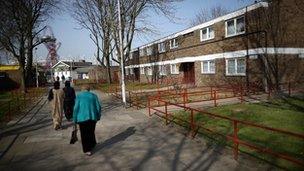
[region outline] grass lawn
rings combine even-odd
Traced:
[[[289,131],[301,134],[304,134],[304,99],[298,98],[287,98],[285,99],[281,99],[273,100],[269,103],[239,104],[216,107],[207,109],[209,112],[231,117],[240,120],[252,122],[257,124]],[[290,155],[299,160],[304,161],[304,143],[303,139],[295,138],[282,134],[246,126],[240,124],[238,133],[239,139],[252,143],[259,146],[269,148],[275,151]],[[213,118],[208,116],[197,113],[195,117],[196,123],[210,129],[223,134],[233,134],[233,126],[231,122],[226,120]],[[295,165],[283,160],[280,160],[270,156],[258,153],[243,146],[240,146],[240,149],[251,154],[267,160],[284,167],[294,170],[299,169]],[[207,132],[200,128],[199,132],[213,140],[216,140],[217,143],[223,144],[232,145],[230,140],[227,144],[224,138]],[[189,120],[189,112],[181,111],[174,113],[174,118],[181,118]],[[181,123],[183,126],[188,127],[187,123]]]

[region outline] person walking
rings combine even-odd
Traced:
[[[73,118],[74,122],[78,124],[80,129],[81,138],[82,144],[82,148],[84,153],[89,156],[92,154],[92,149],[94,148],[96,144],[95,131],[96,122],[100,120],[101,114],[101,104],[97,97],[94,93],[90,92],[90,86],[86,85],[82,87],[82,92],[79,93],[76,97],[76,102],[75,102]]]
[[[52,111],[53,125],[54,129],[57,130],[61,128],[61,125],[63,113],[63,106],[64,92],[61,88],[60,90],[60,83],[56,81],[55,83],[54,81],[54,88],[49,91],[49,94],[48,99],[51,103],[52,107]]]
[[[75,96],[75,91],[73,87],[71,87],[70,82],[71,81],[66,81],[65,83],[65,87],[63,88],[64,94],[64,100],[63,107],[65,116],[68,121],[72,121],[71,120],[73,116],[73,110],[75,102],[76,94]]]

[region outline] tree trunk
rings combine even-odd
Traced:
[[[25,76],[26,80],[26,85],[30,85],[32,83],[33,79],[32,80],[33,76],[32,68],[33,60],[33,41],[32,36],[28,36],[27,47],[27,56],[26,67],[25,74],[26,72]]]

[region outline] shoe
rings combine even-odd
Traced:
[[[87,156],[91,156],[93,154],[91,152],[87,152],[85,153]]]
[[[57,124],[54,129],[57,130],[60,128]]]

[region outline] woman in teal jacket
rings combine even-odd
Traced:
[[[96,144],[95,131],[96,121],[100,120],[101,114],[101,105],[99,101],[97,96],[93,93],[90,92],[90,90],[89,86],[83,86],[82,88],[82,92],[81,92],[76,96],[76,100],[75,104],[74,109],[73,119],[75,123],[79,124],[80,131],[82,143],[83,151],[85,154],[89,155],[93,154],[91,152],[93,148],[94,148]]]

